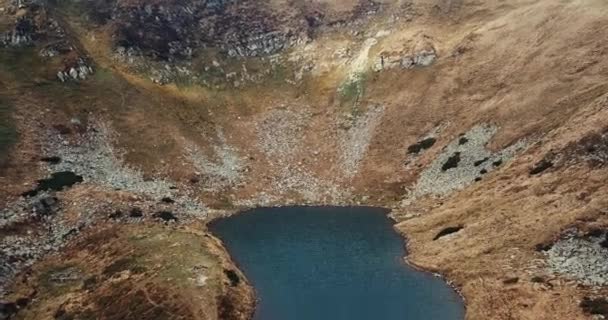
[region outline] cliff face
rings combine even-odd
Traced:
[[[226,57],[246,57],[267,56],[301,43],[309,41],[315,30],[329,23],[336,23],[331,19],[326,19],[322,11],[323,6],[305,2],[300,4],[283,1],[163,1],[148,2],[127,1],[96,1],[82,8],[85,20],[95,28],[108,27],[113,29],[113,46],[122,50],[132,50],[151,58],[166,61],[189,60],[210,50],[217,49]],[[362,8],[352,8],[358,11],[342,15],[349,19]],[[75,5],[68,2],[59,2],[59,7]],[[375,5],[369,2],[370,7]]]
[[[115,25],[116,46],[129,50],[133,50],[155,59],[172,61],[179,60],[190,60],[204,49],[217,48],[225,55],[246,57],[274,54],[298,41],[304,41],[308,30],[306,21],[281,12],[274,12],[262,2],[243,2],[201,1],[183,3],[127,4],[120,3],[114,8],[110,23]]]
[[[132,49],[152,58],[169,61],[188,60],[200,55],[211,49],[218,49],[225,57],[255,57],[272,55],[299,44],[308,42],[317,30],[325,26],[356,19],[367,10],[375,11],[380,4],[372,2],[362,2],[342,13],[334,13],[321,3],[284,1],[190,1],[129,2],[123,1],[96,4],[88,13],[89,20],[101,21],[100,25],[111,25],[115,27],[115,44],[128,50]]]
[[[135,231],[149,223],[164,230],[166,223],[203,232],[206,220],[251,206],[293,204],[374,205],[392,208],[398,229],[407,234],[411,262],[446,275],[466,296],[469,319],[553,319],[557,313],[568,319],[584,319],[599,313],[606,294],[604,270],[606,221],[606,95],[608,7],[601,1],[483,1],[195,1],[61,1],[49,3],[0,2],[0,105],[12,119],[8,125],[0,121],[2,150],[10,150],[0,178],[0,193],[4,207],[0,221],[3,253],[1,288],[13,303],[24,294],[11,291],[11,279],[34,263],[34,268],[44,265],[48,252],[78,253],[71,245],[88,241],[84,232],[126,224]],[[56,177],[81,177],[69,183]],[[14,308],[28,313],[28,305]]]

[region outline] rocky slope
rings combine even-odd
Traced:
[[[213,238],[207,237],[204,225],[210,219],[249,207],[291,204],[375,205],[391,208],[399,230],[408,237],[410,263],[445,275],[466,297],[468,319],[572,319],[608,316],[605,272],[607,219],[606,166],[608,161],[607,94],[608,7],[603,1],[396,1],[173,1],[5,1],[0,1],[0,111],[6,120],[1,121],[0,227],[2,315],[24,318],[37,314],[74,316],[121,309],[107,302],[107,296],[119,296],[143,305],[172,318],[246,318],[252,307],[252,293],[245,281],[234,284],[236,271]],[[156,293],[177,288],[166,281],[167,273],[177,272],[190,291],[168,298]],[[173,267],[157,268],[158,261],[169,257],[197,257]],[[115,272],[104,272],[131,254],[142,258],[126,262]],[[171,246],[176,248],[150,257],[149,247]],[[201,246],[179,245],[195,237]],[[133,282],[140,291],[118,289]],[[106,318],[129,316],[120,313],[102,315]],[[90,248],[92,243],[107,243],[107,247]],[[102,280],[87,287],[89,277]]]

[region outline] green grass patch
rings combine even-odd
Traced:
[[[98,67],[95,71],[93,75],[93,79],[98,82],[100,83],[111,84],[118,80],[117,79],[116,75],[110,70],[111,69]]]
[[[24,84],[31,84],[35,75],[45,75],[48,70],[46,63],[38,56],[37,51],[34,47],[24,47],[22,48],[0,48],[0,72],[4,77],[9,78],[12,82]]]
[[[290,71],[288,67],[280,64],[278,65],[277,65],[272,69],[272,73],[271,73],[273,81],[281,83],[286,81],[290,75]]]
[[[225,81],[226,75],[224,71],[221,68],[213,66],[208,66],[207,70],[203,70],[199,72],[199,79],[202,81],[213,84],[213,83]]]
[[[50,4],[61,13],[81,23],[89,23],[97,25],[102,25],[111,19],[111,12],[115,1],[90,0],[86,1],[82,0],[50,0],[49,3]]]
[[[366,80],[367,76],[363,73],[358,73],[350,78],[344,83],[340,86],[338,90],[340,101],[342,105],[347,104],[355,104],[359,102],[362,98],[365,93],[366,85]]]
[[[367,76],[365,73],[358,73],[351,77],[338,88],[339,102],[341,106],[346,106],[351,108],[350,113],[355,117],[361,114],[360,101],[362,100],[365,93]]]
[[[83,13],[87,11],[82,1],[66,0],[52,0],[48,2],[51,4],[62,13],[72,16],[79,16],[83,14]]]
[[[11,148],[17,140],[17,133],[12,117],[12,107],[6,102],[0,99],[0,165],[4,165],[8,158],[9,152]]]

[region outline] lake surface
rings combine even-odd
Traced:
[[[384,209],[363,207],[285,207],[255,209],[242,214],[215,221],[210,226],[211,231],[222,240],[233,258],[255,288],[259,300],[254,319],[259,320],[440,320],[464,319],[464,308],[460,297],[441,279],[407,266],[403,260],[405,254],[404,241],[393,229]]]

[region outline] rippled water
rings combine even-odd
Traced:
[[[417,271],[405,264],[402,258],[405,254],[403,239],[393,230],[391,221],[387,218],[383,209],[363,207],[346,208],[340,207],[286,207],[255,209],[243,214],[215,221],[210,227],[212,232],[223,240],[233,258],[252,283],[260,300],[256,310],[255,320],[413,320],[447,320],[464,318],[464,308],[460,297],[440,279],[429,274]]]

